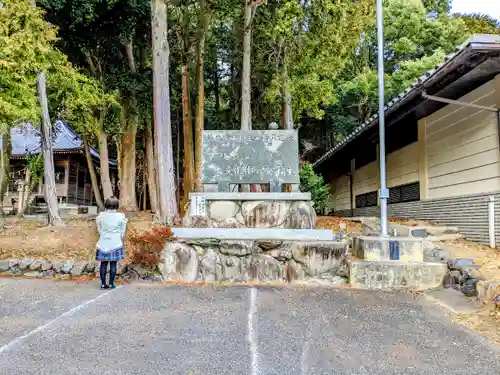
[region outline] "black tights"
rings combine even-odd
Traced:
[[[105,286],[106,284],[106,278],[108,262],[110,265],[110,269],[109,286],[113,286],[117,271],[117,261],[101,261],[100,268],[100,273],[101,285]]]

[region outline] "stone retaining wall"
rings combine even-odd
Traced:
[[[30,259],[25,259],[21,260],[15,259],[0,260],[0,275],[21,276],[44,278],[67,278],[84,276],[99,277],[99,261],[82,261],[62,260],[54,261]],[[146,268],[136,265],[128,265],[123,262],[119,262],[117,270],[117,276],[122,279],[129,281],[141,279],[155,281],[162,278]]]
[[[165,280],[191,282],[199,281],[208,282],[289,282],[297,280],[305,281],[315,279],[320,279],[326,284],[341,284],[347,276],[347,260],[348,246],[347,241],[278,241],[242,240],[188,239],[168,242],[162,256],[162,261],[159,267]]]
[[[183,219],[183,227],[204,228],[210,227],[219,228],[252,228],[256,227],[269,228],[315,229],[316,215],[311,201],[258,201],[214,200],[207,202],[207,216],[190,216],[190,211],[189,206]]]

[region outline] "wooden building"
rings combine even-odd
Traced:
[[[56,186],[56,193],[60,206],[64,207],[95,206],[95,200],[91,184],[90,176],[82,139],[64,121],[56,121],[54,126],[53,148]],[[39,131],[29,124],[20,127],[15,127],[11,131],[12,156],[10,162],[11,168],[8,187],[3,200],[3,207],[7,209],[15,207],[19,197],[19,182],[24,180],[27,161],[27,157],[41,153],[41,143]],[[43,205],[44,201],[43,177],[40,182],[36,185],[31,196],[30,206]],[[94,164],[98,168],[100,163],[100,159],[98,151],[92,148],[90,150]],[[117,161],[109,160],[113,181],[115,181]],[[4,146],[1,137],[0,147]]]
[[[386,142],[386,180],[389,191],[388,208],[389,217],[427,220],[456,227],[471,240],[486,243],[496,242],[500,247],[500,105],[500,35],[474,35],[452,54],[448,55],[443,63],[420,77],[412,86],[389,102],[385,110]],[[324,176],[331,188],[330,212],[337,216],[378,216],[380,211],[379,203],[380,175],[378,136],[378,117],[374,116],[337,144],[313,164],[315,170]]]

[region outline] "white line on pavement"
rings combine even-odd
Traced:
[[[256,334],[254,328],[254,316],[256,312],[256,304],[257,290],[254,288],[250,288],[250,303],[248,315],[248,340],[250,345],[251,359],[251,375],[259,375],[258,350],[256,338]]]
[[[36,328],[24,335],[16,338],[4,346],[0,347],[0,354],[4,353],[10,350],[18,344],[19,344],[24,340],[35,334],[44,330],[48,328],[52,325],[60,320],[73,314],[95,302],[105,296],[122,287],[118,286],[117,288],[103,293],[96,297],[85,302],[58,316],[52,320],[47,323]]]

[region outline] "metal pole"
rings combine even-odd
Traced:
[[[389,194],[388,190],[386,187],[386,166],[385,143],[385,125],[384,102],[384,55],[383,32],[383,11],[382,0],[376,0],[377,29],[378,55],[378,83],[379,105],[379,150],[380,172],[380,192],[379,190],[380,208],[381,236],[388,236],[387,209],[387,202]]]

